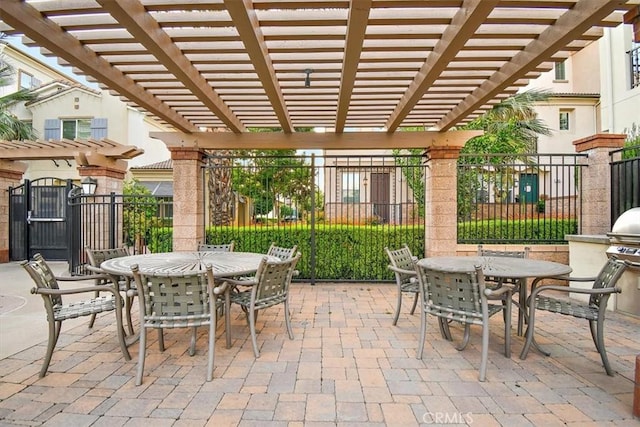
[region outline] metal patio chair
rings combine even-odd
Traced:
[[[270,261],[265,257],[262,261],[253,280],[242,280],[228,279],[214,291],[218,295],[225,294],[225,320],[227,347],[230,347],[230,310],[231,302],[240,305],[247,315],[255,358],[260,356],[256,336],[256,322],[258,310],[266,309],[278,304],[284,304],[284,314],[287,331],[290,339],[294,338],[290,322],[289,303],[289,287],[295,271],[295,267],[301,256],[298,252],[294,257],[281,261]],[[251,289],[241,291],[235,290],[236,285],[251,286]]]
[[[207,266],[206,273],[189,273],[181,275],[151,274],[142,275],[137,265],[133,265],[132,270],[139,296],[140,318],[140,340],[138,366],[135,384],[139,386],[142,382],[146,353],[147,329],[158,329],[158,340],[160,351],[165,351],[163,329],[170,328],[192,328],[189,352],[190,357],[196,353],[197,326],[208,326],[208,356],[207,381],[212,381],[213,375],[215,350],[216,306],[222,303],[213,293],[214,279],[211,265]]]
[[[36,286],[31,289],[31,293],[40,295],[43,299],[48,321],[48,343],[43,365],[39,375],[42,379],[46,374],[52,357],[53,351],[60,335],[62,323],[64,320],[86,316],[92,316],[96,314],[111,311],[115,311],[116,330],[121,350],[126,360],[131,360],[125,341],[125,335],[122,323],[122,307],[123,303],[119,292],[113,285],[86,286],[67,289],[60,289],[58,282],[72,282],[105,279],[96,275],[88,276],[56,277],[43,257],[37,252],[32,260],[22,261],[21,265],[34,281]],[[63,295],[92,294],[97,292],[108,293],[108,295],[97,295],[93,298],[64,304]],[[92,320],[90,327],[94,326]]]
[[[396,308],[393,320],[393,326],[397,325],[402,304],[403,294],[409,294],[414,296],[413,303],[410,313],[413,315],[419,298],[419,285],[415,268],[415,263],[417,258],[413,256],[407,244],[404,244],[400,249],[391,250],[386,246],[384,249],[391,262],[388,268],[394,272],[397,288],[397,301]]]
[[[594,282],[591,289],[578,288],[574,286],[558,285],[548,285],[536,286],[536,281],[534,281],[531,293],[527,300],[526,304],[529,310],[529,321],[526,333],[526,341],[519,358],[525,359],[532,344],[543,354],[550,357],[550,353],[540,348],[535,341],[534,335],[535,329],[536,311],[541,310],[588,320],[592,339],[600,356],[607,375],[613,376],[614,372],[611,367],[606,352],[604,338],[604,326],[607,303],[611,294],[621,292],[621,289],[615,286],[618,280],[628,266],[633,265],[631,262],[612,256],[605,264],[596,277],[586,278],[569,277],[555,279],[568,282]],[[556,295],[552,296],[553,292],[568,295],[572,293],[589,295],[588,303],[572,299],[565,299]],[[550,296],[547,291],[552,291]],[[545,292],[548,295],[540,295]]]
[[[432,268],[427,268],[417,265],[416,269],[421,290],[421,325],[420,338],[417,357],[422,358],[426,333],[427,314],[431,314],[441,319],[440,328],[444,328],[447,339],[451,340],[449,322],[456,321],[464,324],[464,336],[461,344],[455,348],[461,352],[468,344],[470,337],[470,325],[478,325],[482,326],[482,347],[481,362],[479,372],[479,380],[484,381],[486,377],[489,337],[489,317],[505,310],[505,344],[504,353],[506,358],[511,356],[510,346],[511,342],[510,332],[511,306],[511,299],[512,287],[506,284],[495,290],[485,288],[483,272],[480,266],[476,266],[474,270],[468,271],[450,271]],[[505,294],[504,304],[490,304],[488,298]]]
[[[296,255],[297,245],[295,245],[292,247],[286,247],[278,246],[273,242],[272,242],[267,252],[267,255],[276,257],[282,260],[287,260],[292,258]]]
[[[229,242],[231,243],[225,244],[199,244],[197,250],[200,251],[206,251],[229,252],[233,252],[234,250],[234,241]]]
[[[530,247],[524,247],[522,251],[518,250],[506,251],[490,249],[485,249],[482,244],[479,244],[477,248],[477,256],[498,257],[503,257],[520,258],[525,259],[529,258]],[[491,289],[495,289],[499,287],[504,283],[514,285],[513,292],[514,294],[518,294],[522,285],[518,279],[508,279],[485,276],[485,286]],[[525,317],[520,303],[517,299],[512,302],[518,307],[519,313],[518,317],[517,334],[522,335]]]
[[[130,255],[128,249],[124,247],[105,249],[93,249],[87,246],[85,250],[88,259],[88,263],[85,268],[93,273],[106,277],[95,280],[96,285],[103,285],[109,283],[117,283],[120,291],[124,293],[125,311],[127,322],[127,327],[129,335],[134,335],[131,313],[135,292],[128,292],[136,288],[132,284],[131,278],[125,275],[117,276],[104,272],[100,267],[103,262],[110,259],[118,258]],[[96,316],[92,314],[89,327],[93,327],[92,326]]]

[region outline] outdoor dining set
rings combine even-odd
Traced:
[[[255,358],[260,356],[256,326],[258,311],[284,303],[285,326],[290,339],[294,339],[289,310],[289,288],[301,255],[296,247],[284,247],[273,244],[266,253],[234,252],[234,242],[218,245],[200,245],[193,251],[132,255],[124,248],[96,249],[86,248],[86,276],[56,277],[43,257],[38,254],[22,264],[36,284],[32,292],[43,297],[49,325],[49,338],[40,377],[46,375],[64,320],[85,316],[90,316],[89,328],[99,313],[114,312],[118,342],[124,358],[130,360],[129,346],[139,339],[138,363],[136,385],[142,385],[149,329],[158,330],[159,351],[165,351],[163,330],[169,328],[191,328],[189,356],[196,354],[197,327],[208,328],[207,381],[213,380],[217,318],[224,318],[226,347],[231,348],[231,310],[238,305],[246,315]],[[532,345],[543,354],[548,355],[535,341],[536,311],[542,310],[588,320],[590,332],[607,374],[614,375],[607,357],[604,339],[604,326],[607,302],[610,295],[620,291],[615,284],[626,268],[634,263],[611,256],[595,278],[577,278],[569,276],[573,269],[563,264],[529,258],[529,249],[506,251],[488,250],[479,245],[477,256],[428,257],[421,260],[414,256],[407,244],[395,249],[385,248],[397,285],[397,300],[392,322],[394,326],[398,324],[404,295],[413,296],[411,315],[419,308],[421,319],[416,356],[421,360],[424,351],[428,315],[436,316],[441,337],[452,342],[452,326],[460,326],[464,329],[462,341],[455,349],[463,351],[470,341],[472,324],[482,328],[482,343],[479,380],[485,381],[489,348],[489,318],[501,312],[504,322],[504,356],[511,357],[511,328],[512,306],[517,306],[517,334],[526,338],[519,358],[525,359]],[[94,280],[95,285],[69,289],[61,289],[58,282]],[[88,293],[93,297],[82,301],[63,302],[63,296]],[[136,332],[131,313],[137,299],[139,308],[139,326]],[[567,285],[576,281],[592,281],[590,290]],[[576,294],[586,295],[588,300],[574,299]]]

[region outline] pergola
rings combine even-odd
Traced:
[[[450,131],[474,118],[571,54],[601,36],[603,27],[620,25],[624,13],[638,5],[639,1],[569,0],[208,0],[100,0],[32,1],[4,0],[0,4],[0,32],[24,35],[24,43],[39,46],[45,55],[52,55],[131,104],[177,130],[171,135],[156,135],[170,145],[196,145],[201,148],[382,148],[392,146],[424,146],[426,140],[436,143],[469,138]],[[397,131],[408,126],[429,131],[416,139]],[[328,133],[295,132],[309,127],[324,127]],[[252,133],[249,128],[278,128],[282,132]],[[354,136],[351,130],[379,131]]]

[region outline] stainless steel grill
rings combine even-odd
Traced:
[[[615,254],[621,259],[626,259],[633,262],[640,262],[640,207],[627,210],[618,218],[612,228],[612,231],[606,234],[610,237],[611,246],[606,251],[609,257]]]

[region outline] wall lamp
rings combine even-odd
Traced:
[[[83,194],[89,195],[93,195],[95,192],[97,187],[97,183],[98,183],[96,179],[91,177],[86,177],[81,181],[81,185]]]
[[[314,71],[311,69],[306,69],[303,71],[306,75],[304,83],[304,87],[309,88],[310,86],[310,74]]]

